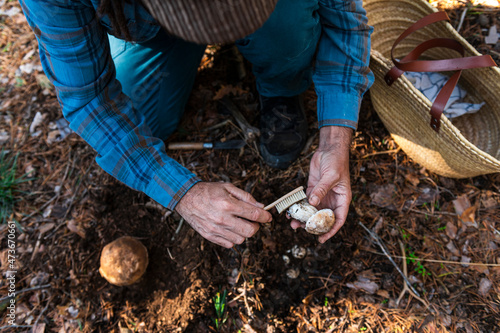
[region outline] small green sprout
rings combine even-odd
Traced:
[[[0,153],[0,223],[5,223],[14,210],[14,205],[19,199],[19,195],[26,194],[16,188],[22,183],[32,180],[32,178],[26,178],[26,174],[19,177],[16,176],[18,154],[8,157],[6,152],[3,149]]]
[[[410,252],[410,250],[408,247],[407,252],[408,252],[407,257],[408,255],[407,262],[408,264],[411,263],[415,264],[416,266],[414,270],[424,278],[426,276],[431,276],[431,273],[426,270],[426,269],[418,258],[415,254],[415,252]]]
[[[402,234],[403,240],[408,240],[409,238],[409,236],[404,229],[401,228],[401,232]]]
[[[224,290],[221,295],[220,289],[216,294],[216,295],[213,299],[215,309],[216,313],[216,318],[212,318],[215,324],[217,331],[219,331],[224,323],[228,320],[228,315],[226,309],[227,294],[227,290]]]

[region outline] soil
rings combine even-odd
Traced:
[[[274,219],[241,245],[226,249],[205,240],[174,212],[170,212],[144,195],[118,182],[99,168],[95,162],[96,153],[74,134],[56,142],[48,140],[54,129],[50,124],[61,118],[54,90],[41,85],[40,71],[16,76],[15,71],[21,63],[37,62],[37,52],[26,58],[28,52],[36,48],[36,42],[22,17],[15,15],[1,20],[2,29],[13,36],[2,35],[0,46],[10,48],[1,58],[4,87],[1,91],[0,117],[6,120],[1,127],[11,138],[2,145],[5,149],[19,153],[18,174],[29,173],[31,180],[20,185],[19,200],[10,219],[17,221],[17,291],[24,291],[16,297],[18,331],[39,332],[410,332],[499,332],[500,312],[499,284],[500,268],[500,174],[494,174],[459,180],[442,177],[428,171],[399,150],[373,109],[368,92],[361,107],[359,127],[353,141],[350,164],[353,198],[347,222],[337,235],[323,245],[303,230],[292,230],[286,217],[273,211]],[[231,115],[217,100],[222,96],[229,96],[253,125],[258,126],[256,93],[250,65],[235,58],[231,46],[208,48],[186,114],[178,130],[169,141],[199,141],[226,140],[243,137]],[[249,192],[258,200],[266,204],[307,182],[310,159],[318,144],[315,93],[310,89],[305,95],[311,141],[301,156],[288,170],[276,170],[265,166],[253,142],[238,150],[172,151],[172,157],[207,181],[227,181]],[[143,278],[131,286],[119,287],[110,284],[98,273],[100,252],[106,244],[124,235],[136,237],[148,248],[149,265]],[[45,116],[38,137],[28,131],[37,111]],[[375,231],[394,263],[388,257],[362,226]],[[217,314],[216,299],[226,293],[225,312]],[[3,329],[9,330],[4,304],[3,298],[0,307]],[[470,31],[478,18],[468,17],[463,31]],[[405,291],[404,274],[417,294]],[[452,17],[459,15],[461,9],[448,9]],[[4,237],[1,243],[4,255],[8,245]],[[7,286],[3,279],[0,290],[6,294]],[[6,262],[2,259],[1,274],[6,272]],[[1,224],[2,234],[6,234],[7,224]],[[236,76],[244,67],[245,78]],[[487,14],[496,17],[497,11]]]

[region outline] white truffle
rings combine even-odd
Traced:
[[[305,200],[299,202],[294,204],[288,208],[288,212],[290,216],[294,219],[298,220],[305,223],[311,216],[318,212],[318,211],[315,207],[311,205]]]
[[[289,215],[294,219],[295,219],[306,224],[305,228],[307,232],[317,235],[321,235],[326,233],[331,230],[335,222],[334,212],[330,209],[323,209],[319,211],[313,206],[309,204],[306,199],[291,206],[288,210]]]
[[[322,209],[308,219],[306,223],[306,228],[305,226],[306,231],[312,234],[319,235],[324,234],[328,232],[332,229],[335,222],[334,212],[330,209]]]

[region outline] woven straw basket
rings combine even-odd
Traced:
[[[389,87],[384,80],[384,76],[394,65],[391,59],[391,49],[396,39],[412,24],[436,10],[424,0],[364,0],[364,7],[367,12],[369,22],[374,28],[372,39],[371,61],[370,66],[375,75],[376,79],[370,93],[374,108],[398,145],[416,162],[433,172],[446,177],[459,178],[471,177],[500,171],[500,70],[496,67],[468,69],[463,72],[458,84],[468,92],[468,103],[487,103],[476,113],[459,117],[451,121],[442,115],[439,133],[435,132],[429,124],[430,117],[429,113],[432,103],[411,84],[403,75]],[[456,39],[465,48],[465,56],[475,56],[479,54],[467,41],[460,36],[448,22],[438,22],[413,33],[401,42],[395,50],[394,57],[399,60],[406,55],[418,44],[433,38],[443,37]],[[430,60],[457,58],[457,53],[440,47],[426,51],[420,58]]]

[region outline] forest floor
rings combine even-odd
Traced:
[[[340,232],[324,245],[303,230],[292,230],[285,217],[273,212],[274,219],[241,245],[226,249],[206,241],[178,216],[109,176],[95,163],[96,153],[74,133],[66,136],[58,125],[62,117],[54,91],[39,66],[37,43],[16,2],[0,1],[0,143],[3,166],[17,156],[16,177],[26,176],[13,193],[17,200],[8,219],[0,225],[1,242],[0,327],[8,331],[8,282],[5,275],[15,264],[16,322],[19,331],[34,332],[344,332],[500,332],[500,173],[459,180],[438,176],[412,161],[395,143],[374,110],[368,93],[362,104],[359,126],[352,144],[350,165],[353,197],[348,220]],[[171,141],[205,141],[230,139],[241,134],[232,116],[219,105],[218,97],[229,96],[253,125],[258,124],[255,88],[249,65],[239,66],[230,47],[210,47],[206,52],[185,117]],[[240,150],[173,151],[171,156],[205,180],[230,182],[249,192],[260,202],[269,203],[291,190],[307,183],[310,159],[318,144],[315,93],[312,89],[305,94],[311,140],[299,160],[285,171],[266,167],[252,142]],[[119,287],[110,284],[98,273],[100,252],[106,244],[123,235],[137,237],[149,251],[149,265],[143,278],[131,286]],[[461,34],[482,53],[491,54],[498,63],[500,45],[484,44],[484,38],[490,26],[498,21],[500,8],[470,7],[463,20]],[[448,11],[454,25],[458,23],[465,7],[444,7],[449,1],[433,1]],[[8,232],[15,232],[16,260],[9,262]],[[235,67],[248,74],[242,80],[234,80]],[[386,255],[364,227],[368,228],[386,248]],[[215,299],[224,299],[224,313],[218,313]]]

